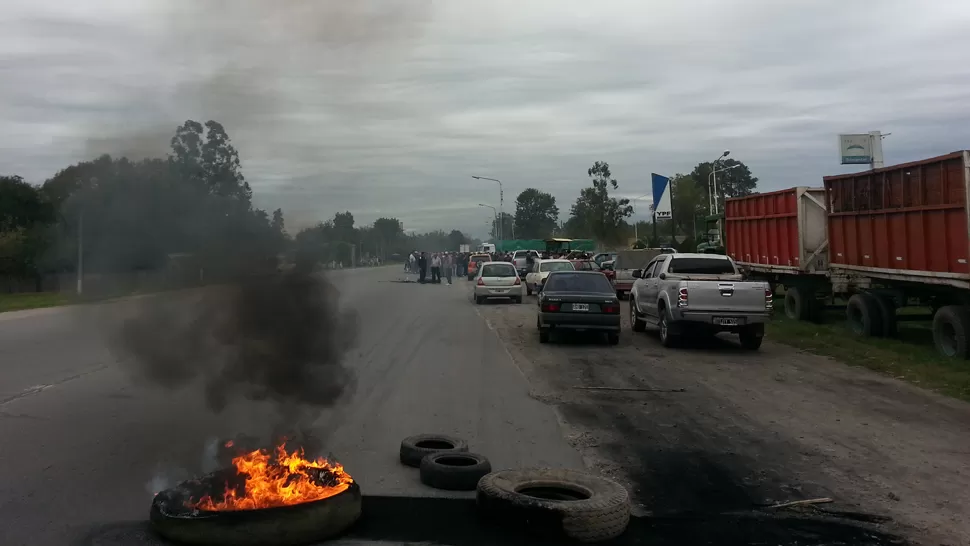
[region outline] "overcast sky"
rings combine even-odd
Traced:
[[[408,230],[454,229],[484,236],[491,211],[477,204],[499,205],[497,183],[471,180],[473,174],[503,179],[507,212],[522,188],[534,187],[553,193],[565,220],[594,160],[608,161],[627,198],[649,193],[650,172],[672,175],[717,157],[725,149],[752,169],[762,191],[821,184],[821,175],[850,171],[838,164],[837,133],[877,130],[892,134],[883,141],[887,165],[970,147],[970,32],[970,2],[955,0],[782,0],[591,1],[587,0],[404,0],[309,2],[294,0],[4,0],[0,16],[0,174],[19,174],[38,184],[66,165],[101,154],[162,155],[176,126],[187,119],[222,121],[240,152],[258,207],[283,208],[291,231],[349,209],[362,224],[384,215],[400,218]],[[642,199],[637,217],[645,217],[649,201]]]

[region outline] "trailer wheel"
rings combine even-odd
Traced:
[[[896,308],[895,301],[890,297],[884,295],[872,294],[874,300],[879,308],[880,314],[882,318],[882,336],[889,338],[896,338],[898,331],[898,327],[896,317]]]
[[[964,306],[943,306],[935,313],[932,327],[933,339],[938,352],[948,357],[955,358],[970,358],[970,311]]]
[[[851,296],[848,301],[846,308],[846,316],[848,325],[853,334],[860,336],[875,337],[881,336],[883,323],[879,305],[874,296],[870,294],[862,293]]]
[[[813,320],[815,314],[814,310],[816,306],[814,296],[814,292],[802,286],[793,286],[791,287],[786,287],[784,307],[786,316],[791,319],[808,321]]]

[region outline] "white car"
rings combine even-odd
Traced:
[[[491,298],[507,298],[516,303],[521,303],[525,294],[525,290],[513,264],[506,262],[484,262],[479,268],[475,281],[473,296],[475,303],[480,304]]]
[[[542,259],[533,261],[533,266],[526,276],[526,294],[530,295],[534,292],[538,291],[539,286],[543,283],[550,273],[554,271],[574,271],[575,268],[571,261],[563,259],[550,259],[540,260]]]

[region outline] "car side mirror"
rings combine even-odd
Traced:
[[[642,270],[638,269],[636,269],[632,271],[632,277],[637,279],[642,278]]]
[[[666,274],[664,273],[660,273],[658,277],[661,280],[665,280],[666,278]]]

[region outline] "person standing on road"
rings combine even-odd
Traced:
[[[444,270],[448,285],[452,285],[452,278],[454,271],[453,272],[454,265],[451,253],[445,253],[443,260],[442,266]]]
[[[425,252],[421,252],[420,257],[417,258],[418,267],[419,271],[419,283],[426,283],[426,278],[428,265],[428,261],[427,256]]]
[[[412,251],[409,256],[407,266],[410,273],[416,273],[417,271],[416,263],[417,261],[416,251]]]
[[[432,278],[432,282],[437,284],[441,282],[441,258],[439,254],[435,253],[432,258],[431,267]]]

